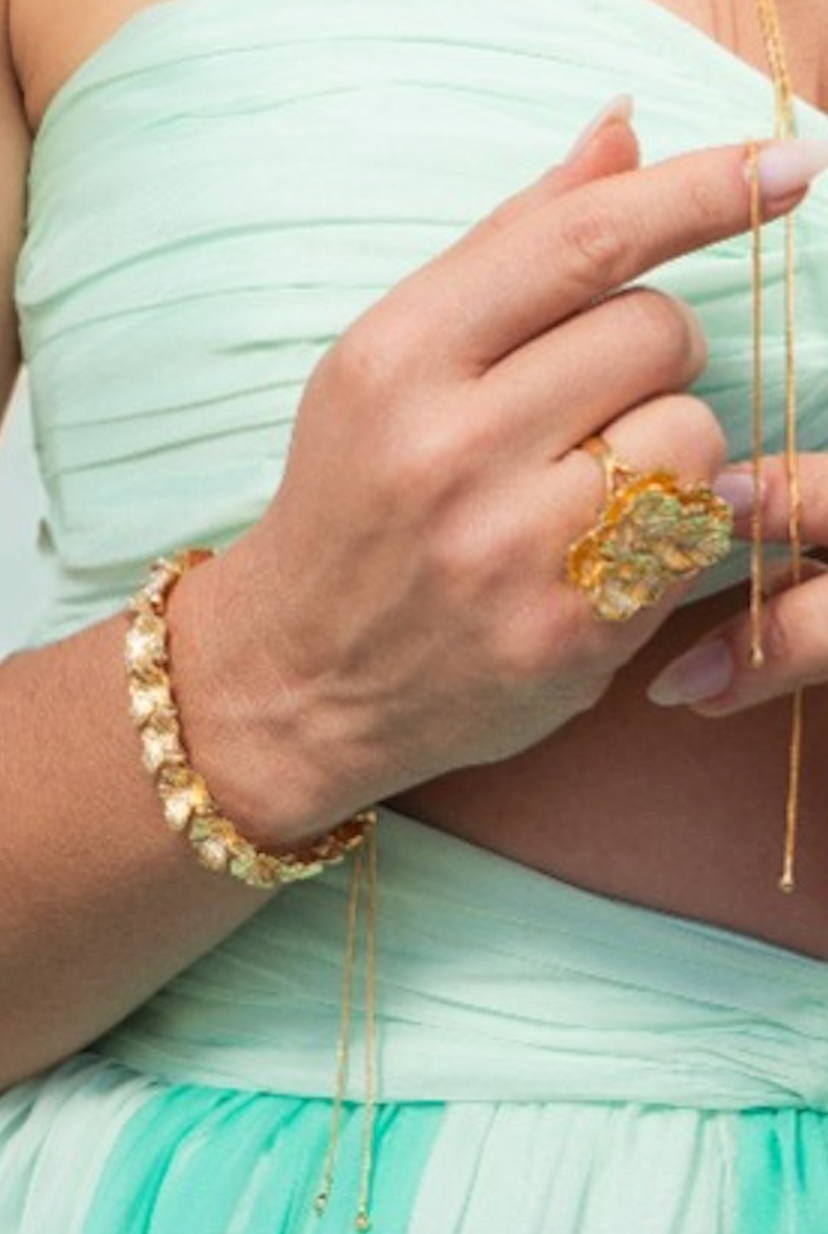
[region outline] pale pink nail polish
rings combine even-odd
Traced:
[[[771,143],[759,149],[757,156],[757,172],[760,189],[764,199],[771,202],[783,200],[806,189],[812,179],[828,167],[828,139],[791,139]]]
[[[617,121],[628,121],[632,118],[634,104],[631,95],[623,94],[616,97],[603,107],[578,138],[566,156],[564,163],[574,162],[586,149],[597,134],[605,125]]]
[[[661,706],[675,706],[692,704],[715,698],[726,690],[733,678],[733,656],[728,644],[722,640],[715,640],[693,648],[668,666],[650,686],[647,693],[651,702]]]
[[[753,476],[750,472],[736,471],[723,471],[714,482],[712,486],[714,493],[730,505],[736,518],[741,518],[753,512],[755,497],[755,488]]]

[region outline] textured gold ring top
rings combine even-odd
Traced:
[[[730,552],[733,520],[731,507],[703,481],[682,481],[668,468],[643,473],[618,459],[609,443],[602,437],[591,437],[581,447],[603,464],[607,493],[596,523],[567,548],[566,573],[569,581],[585,593],[600,619],[615,622],[628,620],[643,608],[658,604],[672,585],[691,579],[702,570],[723,559]]]

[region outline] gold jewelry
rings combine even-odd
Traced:
[[[761,466],[763,435],[764,397],[762,353],[763,323],[762,282],[761,198],[759,192],[756,149],[755,144],[750,149],[752,262],[753,388],[752,471],[755,491],[751,538],[751,664],[758,668],[765,662],[762,641],[762,575]],[[786,471],[788,484],[788,535],[793,585],[802,580],[801,499],[798,463],[796,358],[795,349],[795,220],[792,213],[784,218],[784,287],[785,393],[784,402]],[[775,139],[784,139],[796,136],[793,92],[779,16],[774,0],[754,0],[774,90]],[[801,782],[804,711],[804,690],[800,687],[793,692],[788,762],[788,785],[786,798],[783,866],[779,884],[782,891],[793,892],[795,885],[795,867]]]
[[[668,469],[641,473],[619,460],[604,437],[593,437],[582,446],[603,463],[608,493],[596,524],[568,547],[566,566],[568,579],[586,594],[601,619],[615,622],[629,619],[642,609],[658,603],[674,583],[685,581],[726,556],[731,547],[732,508],[704,482],[682,482]]]
[[[312,877],[360,846],[366,833],[376,824],[376,812],[367,810],[342,823],[328,833],[296,851],[276,855],[259,850],[226,818],[210,793],[203,777],[191,767],[182,736],[180,720],[168,671],[166,604],[170,591],[185,572],[212,556],[208,550],[191,550],[155,562],[147,582],[129,602],[130,621],[125,650],[131,716],[140,734],[144,764],[154,778],[166,822],[171,830],[185,835],[203,866],[212,872],[227,873],[250,887],[266,889]]]
[[[365,1059],[364,1115],[360,1161],[360,1184],[354,1227],[359,1233],[371,1229],[370,1207],[374,1156],[374,1135],[376,1103],[376,926],[378,871],[376,832],[373,827],[367,834],[365,844],[355,855],[348,902],[348,924],[343,968],[340,1022],[336,1053],[336,1080],[327,1149],[314,1208],[318,1216],[324,1215],[330,1198],[339,1143],[339,1129],[347,1085],[350,1048],[353,977],[362,897],[364,890],[365,898],[364,945],[365,949]]]
[[[243,837],[214,801],[202,776],[191,767],[184,743],[168,670],[169,660],[165,614],[168,595],[183,574],[214,555],[210,550],[192,549],[155,562],[147,581],[129,603],[130,621],[125,650],[131,714],[141,737],[144,764],[155,779],[166,822],[173,831],[185,834],[202,864],[213,872],[226,872],[251,887],[266,889],[312,877],[355,852],[349,897],[341,1018],[337,1051],[337,1072],[328,1148],[315,1209],[321,1216],[332,1189],[341,1113],[347,1084],[353,976],[363,884],[365,888],[365,1106],[358,1201],[354,1225],[357,1231],[369,1231],[376,1099],[376,996],[377,815],[375,810],[364,810],[301,849],[278,855],[263,852]]]

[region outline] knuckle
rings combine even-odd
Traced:
[[[511,683],[524,688],[534,683],[544,688],[554,681],[556,690],[565,689],[567,681],[580,695],[593,676],[588,670],[593,664],[583,622],[563,619],[548,602],[548,598],[534,594],[518,607],[513,607],[496,626],[496,665],[500,674]]]
[[[553,654],[550,644],[548,625],[537,612],[532,615],[525,613],[499,624],[493,655],[494,669],[497,675],[510,686],[523,689],[534,684],[540,684],[548,680],[552,666]]]
[[[502,624],[493,620],[493,614],[501,608],[503,597],[513,593],[511,568],[516,557],[524,552],[525,546],[506,533],[497,514],[484,519],[480,515],[478,499],[469,493],[465,483],[455,500],[443,500],[439,515],[435,520],[435,536],[432,548],[433,564],[444,588],[459,595],[462,603],[473,607],[494,631]]]
[[[440,447],[426,437],[405,447],[401,447],[396,450],[389,470],[395,491],[401,503],[411,502],[418,503],[423,510],[431,506],[437,493],[443,493],[450,483],[452,474],[451,462]]]
[[[556,706],[570,716],[591,710],[603,697],[612,679],[612,671],[601,666],[600,657],[588,655],[581,639],[572,631],[568,632],[550,621],[543,612],[539,612],[508,627],[500,645],[497,669],[510,688],[537,693],[543,699],[554,697]]]
[[[695,463],[702,472],[717,473],[724,464],[727,454],[727,442],[722,426],[710,406],[701,399],[688,394],[671,397],[671,427],[676,440],[683,442],[688,463]]]
[[[642,288],[623,293],[628,312],[632,313],[637,340],[641,347],[662,369],[665,382],[683,384],[702,368],[706,359],[706,344],[701,330],[692,311],[680,302],[658,291]]]
[[[496,235],[508,229],[522,215],[523,201],[523,195],[516,195],[504,200],[479,224],[481,232]]]
[[[608,290],[622,281],[622,273],[628,243],[619,230],[618,223],[606,208],[594,204],[588,205],[582,201],[576,206],[572,204],[564,214],[561,224],[561,238],[565,258],[568,262],[571,276],[593,294]]]
[[[415,423],[411,432],[401,432],[395,435],[392,464],[399,500],[419,503],[422,507],[441,511],[445,517],[456,508],[473,483],[473,452],[469,449],[462,430],[463,418],[451,414],[451,408],[446,408],[443,415],[432,418],[427,424]]]
[[[690,177],[686,189],[687,206],[697,227],[705,234],[717,232],[721,227],[726,204],[722,192],[713,179],[695,175]]]
[[[326,358],[328,374],[334,381],[336,388],[373,402],[400,384],[405,355],[403,343],[394,327],[384,322],[380,314],[367,316],[348,329]]]

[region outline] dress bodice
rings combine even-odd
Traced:
[[[118,606],[152,555],[183,543],[226,543],[260,514],[278,484],[303,383],[330,341],[394,282],[440,250],[487,210],[561,156],[578,130],[605,100],[624,90],[634,94],[645,157],[652,161],[693,147],[766,134],[772,129],[773,94],[765,78],[648,0],[461,0],[411,5],[365,0],[334,6],[315,0],[169,0],[139,12],[68,81],[48,108],[34,151],[27,237],[19,265],[17,291],[48,510],[46,543],[58,563],[59,587],[38,637],[67,632]],[[710,365],[698,389],[716,408],[737,458],[750,449],[750,242],[739,237],[660,270],[648,281],[683,295],[699,312],[711,343]],[[799,342],[802,445],[828,446],[828,195],[817,187],[799,213]],[[768,449],[780,446],[782,235],[772,227],[766,240]],[[803,103],[798,117],[803,134],[828,132],[827,119]],[[717,572],[711,584],[720,587],[745,568],[738,557]]]

